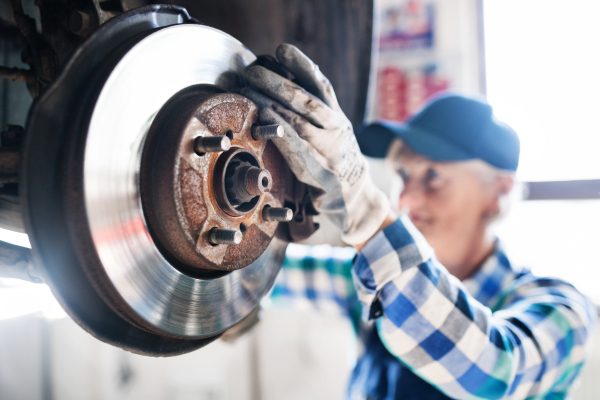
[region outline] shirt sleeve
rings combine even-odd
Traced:
[[[557,279],[536,278],[529,274],[514,281],[502,295],[501,306],[493,312],[473,298],[458,279],[453,276],[436,260],[432,250],[423,237],[407,218],[403,217],[370,240],[358,256],[353,269],[353,274],[358,296],[363,305],[363,319],[376,319],[378,332],[387,349],[411,370],[449,397],[460,399],[520,399],[555,394],[560,398],[566,394],[586,359],[596,318],[596,309],[588,300],[570,285]]]
[[[355,290],[351,271],[356,252],[351,248],[337,248],[326,245],[320,246],[306,246],[295,244],[290,244],[281,270],[275,282],[270,298],[272,303],[277,306],[286,306],[298,309],[307,309],[338,314],[349,317],[356,330],[360,322],[361,307]]]

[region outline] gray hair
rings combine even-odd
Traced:
[[[484,185],[489,184],[500,178],[508,176],[512,178],[514,183],[512,189],[507,193],[500,196],[498,200],[499,202],[499,213],[489,219],[490,224],[500,221],[504,218],[515,203],[523,199],[525,196],[526,187],[520,182],[516,180],[516,175],[514,171],[500,169],[491,165],[484,161],[479,159],[475,159],[461,162],[464,166],[476,175]]]

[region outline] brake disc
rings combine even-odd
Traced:
[[[271,142],[252,138],[252,130],[257,118],[257,106],[235,92],[244,85],[243,70],[256,57],[235,39],[215,29],[195,23],[182,8],[171,6],[149,6],[118,16],[101,27],[78,50],[55,83],[40,97],[30,112],[25,143],[22,182],[26,225],[36,261],[43,266],[44,278],[68,313],[86,330],[102,340],[134,352],[151,355],[172,355],[188,352],[206,344],[250,314],[270,288],[281,265],[287,243],[274,236],[278,223],[265,216],[265,209],[281,207],[284,201],[283,160]],[[222,142],[232,146],[202,151],[198,141],[225,138]],[[232,231],[236,240],[218,239]]]

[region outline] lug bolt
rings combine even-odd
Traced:
[[[254,140],[263,140],[283,138],[284,134],[284,129],[282,125],[276,124],[272,125],[265,125],[261,126],[257,125],[253,125],[251,129],[251,135]]]
[[[263,208],[262,212],[262,216],[265,221],[275,221],[288,222],[292,220],[293,216],[293,212],[290,208],[280,207],[282,208],[276,207],[272,207],[267,205]]]
[[[259,196],[266,192],[270,191],[272,187],[272,177],[268,170],[256,167],[250,167],[246,172],[244,176],[245,182],[245,187],[248,193],[252,196]]]
[[[208,232],[209,240],[212,244],[217,245],[221,244],[228,245],[236,245],[241,243],[243,236],[242,231],[235,229],[229,229],[213,228]]]
[[[199,136],[194,139],[193,146],[195,152],[199,155],[203,155],[209,152],[220,152],[229,150],[231,146],[231,140],[226,136],[211,136],[205,137]]]

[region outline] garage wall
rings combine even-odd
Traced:
[[[355,346],[353,332],[349,322],[342,318],[307,313],[273,309],[264,311],[258,327],[233,343],[217,341],[206,347],[186,355],[169,358],[152,358],[132,354],[100,342],[84,331],[69,318],[47,319],[38,312],[0,321],[0,400],[122,400],[133,399],[156,400],[221,400],[342,399],[345,393],[346,381],[353,365]]]

